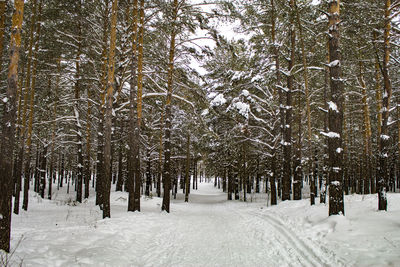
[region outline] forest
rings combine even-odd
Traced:
[[[323,205],[326,218],[334,215],[347,216],[346,196],[374,197],[372,204],[377,214],[390,214],[390,199],[400,192],[400,0],[61,0],[0,0],[0,251],[12,252],[13,220],[29,214],[32,201],[57,201],[58,192],[68,195],[72,204],[81,208],[93,199],[100,219],[113,218],[113,194],[126,194],[125,212],[142,212],[147,200],[159,199],[158,210],[173,217],[175,201],[188,202],[196,209],[197,189],[211,183],[213,190],[221,190],[225,203],[260,202],[279,211],[281,203],[307,200],[308,205]],[[316,266],[333,263],[311,261],[306,266]]]

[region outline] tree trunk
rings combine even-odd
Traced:
[[[271,0],[271,25],[272,23],[271,30],[271,39],[273,47],[273,54],[275,58],[275,67],[276,83],[274,87],[274,94],[275,96],[278,90],[279,102],[279,106],[280,126],[281,142],[284,152],[289,152],[284,148],[285,142],[284,144],[285,126],[285,116],[284,99],[281,81],[280,71],[281,73],[280,67],[279,52],[278,45],[276,41],[276,13],[274,0]],[[275,168],[278,170],[274,174],[278,180],[278,195],[281,196],[281,171],[279,171],[280,167],[278,168],[275,160]],[[283,163],[284,169],[289,164],[286,160],[286,158],[284,154]],[[290,199],[290,190],[288,197],[286,192],[284,198],[282,195],[282,199]],[[287,182],[285,181],[283,186],[285,191],[287,186]],[[286,176],[288,174],[285,172]]]
[[[51,199],[52,195],[52,180],[55,174],[55,167],[54,169],[55,161],[55,151],[54,153],[55,147],[55,140],[57,125],[57,119],[56,121],[57,113],[58,97],[59,83],[59,79],[60,73],[57,74],[59,74],[56,79],[56,83],[55,94],[53,105],[54,105],[53,110],[53,120],[52,131],[50,155],[50,172],[48,182],[49,182],[48,199]],[[51,81],[49,78],[49,89],[51,92]],[[57,64],[59,67],[60,61],[58,59]]]
[[[364,120],[364,164],[362,164],[366,167],[362,169],[365,170],[363,177],[364,181],[364,189],[363,194],[369,194],[371,186],[370,182],[372,179],[371,163],[372,157],[372,133],[371,126],[370,115],[366,85],[364,79],[364,68],[363,63],[360,57],[359,66],[360,67],[359,84],[361,85],[362,93],[363,114]]]
[[[271,165],[271,170],[272,174],[270,178],[270,182],[271,198],[271,205],[277,205],[277,199],[276,180],[277,173],[276,164],[276,150],[274,150],[273,153]]]
[[[27,158],[25,163],[24,174],[25,172],[24,179],[24,193],[23,204],[22,208],[27,211],[28,205],[28,201],[29,179],[29,175],[31,156],[32,133],[33,127],[34,107],[35,95],[36,77],[38,60],[39,42],[41,30],[42,1],[39,1],[39,8],[38,19],[36,29],[36,34],[35,45],[34,49],[32,75],[31,73],[32,79],[30,86],[30,99],[29,104],[30,108],[29,117],[26,147],[27,145],[26,154]]]
[[[21,114],[20,110],[21,104],[19,106],[18,119],[18,124],[22,126],[17,127],[17,137],[19,131],[19,151],[17,163],[15,167],[14,179],[16,182],[16,186],[14,206],[14,213],[18,214],[19,212],[20,192],[18,191],[21,187],[21,177],[23,173],[23,164],[25,152],[25,145],[26,123],[28,101],[30,85],[31,78],[30,78],[34,38],[33,33],[34,35],[36,17],[37,11],[37,0],[32,0],[32,11],[29,36],[29,41],[27,61],[26,77],[25,81],[26,83],[25,87],[25,91],[23,99],[22,122],[20,120]],[[22,89],[19,101],[21,103],[22,97]],[[0,3],[5,5],[6,1]],[[4,32],[4,24],[2,29]],[[1,47],[3,42],[0,43]],[[29,174],[23,174],[26,176]]]
[[[34,175],[34,192],[39,193],[39,187],[40,183],[39,178],[39,173],[41,156],[40,151],[40,146],[38,143],[36,146],[36,156],[35,160]]]
[[[81,11],[81,0],[78,0],[77,9],[76,11],[78,23],[77,27],[78,32],[77,41],[77,53],[75,61],[75,87],[74,112],[76,122],[75,129],[76,133],[77,151],[77,158],[76,189],[76,201],[82,203],[83,172],[83,144],[82,131],[82,127],[80,119],[80,110],[79,112],[80,100],[81,83],[80,70],[80,62],[82,46]]]
[[[5,25],[6,15],[7,17],[6,10],[8,0],[5,0],[0,2],[0,72],[1,72],[3,64],[3,58],[4,40]]]
[[[151,186],[151,165],[150,150],[147,150],[147,154],[146,157],[147,161],[146,174],[146,185],[145,194],[146,196],[150,196]]]
[[[39,193],[42,199],[43,197],[43,200],[45,196],[46,180],[46,174],[47,156],[47,146],[46,144],[43,148],[43,151],[41,155],[40,166],[38,172],[40,176],[39,185]]]
[[[301,189],[302,187],[302,168],[301,157],[302,157],[301,153],[302,143],[301,145],[302,129],[302,124],[301,117],[302,119],[301,113],[302,115],[301,104],[301,93],[298,93],[297,100],[297,119],[296,119],[298,127],[298,135],[295,150],[295,158],[293,162],[294,166],[293,167],[294,172],[293,177],[294,180],[293,185],[293,199],[296,200],[300,200],[302,197]]]
[[[343,165],[342,160],[343,156],[342,149],[343,115],[343,92],[344,90],[341,69],[341,60],[339,40],[340,40],[339,26],[340,20],[339,16],[340,10],[340,0],[332,0],[329,4],[329,53],[330,61],[329,65],[330,69],[330,77],[331,99],[329,103],[329,131],[328,135],[329,153],[330,172],[329,175],[329,215],[344,214],[343,189]]]
[[[108,32],[109,10],[109,1],[105,0],[104,7],[103,20],[102,39],[102,71],[101,84],[102,90],[100,98],[100,106],[98,130],[97,154],[96,173],[96,205],[100,205],[100,209],[103,209],[103,187],[104,173],[104,135],[104,121],[105,101],[105,97],[107,89],[107,68],[108,64],[107,49]]]
[[[185,180],[185,202],[188,202],[189,198],[190,188],[190,134],[188,131],[187,140],[187,144],[186,159],[186,163]]]
[[[112,128],[112,109],[113,101],[114,83],[115,61],[116,33],[118,0],[113,0],[112,8],[111,21],[111,27],[110,34],[111,36],[109,49],[108,74],[106,101],[106,106],[104,134],[104,177],[102,185],[103,195],[102,193],[103,207],[103,218],[110,217],[110,200],[111,178],[111,138]]]
[[[123,170],[123,152],[124,146],[123,142],[121,142],[119,143],[118,154],[118,174],[116,186],[116,191],[121,191],[122,193],[122,188],[124,183]],[[121,138],[122,140],[123,125],[122,121],[120,130],[121,134]]]
[[[256,182],[255,193],[260,193],[260,169],[259,156],[257,156],[257,161],[256,176]]]
[[[160,128],[159,147],[159,151],[158,166],[157,185],[157,197],[161,197],[161,190],[162,172],[162,161],[163,143],[163,113],[161,113]]]
[[[7,81],[8,83],[6,94],[7,101],[3,100],[4,104],[4,110],[3,114],[1,139],[2,143],[1,148],[1,155],[10,155],[8,156],[2,156],[0,159],[0,240],[0,248],[6,252],[10,252],[11,211],[12,191],[12,186],[13,182],[12,175],[12,160],[15,138],[16,103],[16,99],[18,78],[18,73],[19,51],[21,43],[21,36],[24,7],[24,0],[14,0],[14,7],[15,9],[12,20],[12,31],[9,48],[10,54],[10,62]]]
[[[383,77],[384,85],[384,92],[382,100],[382,123],[380,139],[379,164],[378,175],[378,210],[387,210],[387,198],[386,194],[388,185],[388,158],[390,147],[390,139],[388,125],[390,105],[390,101],[392,93],[392,87],[389,74],[390,46],[390,39],[391,21],[390,14],[391,0],[385,0],[385,17],[384,40],[384,54],[382,68],[381,68]]]
[[[171,168],[171,139],[171,129],[172,109],[171,105],[173,84],[173,76],[174,68],[176,32],[177,31],[175,23],[176,23],[178,14],[178,0],[173,0],[173,12],[171,24],[172,30],[171,28],[170,45],[169,53],[168,70],[168,74],[167,93],[165,109],[165,132],[164,167],[164,192],[162,205],[162,209],[169,213],[170,211],[170,202]]]
[[[228,195],[227,199],[230,200],[232,200],[233,188],[233,179],[232,175],[231,170],[228,165],[227,171],[228,187]]]
[[[137,116],[135,134],[134,159],[136,164],[135,169],[135,174],[134,197],[134,211],[140,211],[140,190],[142,182],[141,179],[140,154],[140,135],[141,131],[142,109],[142,104],[143,70],[143,46],[144,24],[144,0],[140,0],[139,19],[138,42],[138,53],[137,88],[137,100],[136,98]]]
[[[320,203],[326,203],[327,182],[329,178],[328,179],[329,173],[329,148],[328,141],[327,137],[324,141],[323,158],[323,171],[322,178],[320,184]],[[328,131],[329,118],[328,107],[328,92],[330,71],[328,66],[325,66],[324,75],[324,89],[323,94],[324,110],[324,123],[323,127],[326,134]],[[330,62],[329,53],[329,42],[327,42],[326,62]],[[347,178],[346,175],[345,182]]]
[[[311,111],[310,98],[309,87],[308,70],[308,66],[305,48],[303,32],[303,27],[301,23],[299,10],[297,4],[295,0],[294,4],[296,11],[296,19],[299,30],[299,37],[301,49],[302,58],[303,74],[306,105],[307,129],[307,134],[308,152],[310,160],[309,162],[312,163],[311,159],[313,158],[312,133],[311,118]],[[296,191],[297,191],[295,199],[301,199],[301,146],[301,113],[298,114],[299,132],[298,146],[296,149],[296,164],[295,173],[298,167],[299,169],[295,175],[295,182],[300,184],[297,184],[294,186]],[[311,195],[313,191],[310,189],[310,195],[311,203],[314,202],[313,199],[316,195]],[[310,163],[308,167],[310,173],[312,166]],[[314,185],[315,183],[315,175],[314,177]],[[299,107],[300,105],[300,98],[299,100]]]
[[[292,137],[291,131],[292,127],[291,123],[292,119],[292,94],[294,81],[294,77],[292,72],[294,67],[295,61],[295,53],[296,37],[295,33],[294,0],[290,0],[290,18],[291,24],[289,28],[290,44],[290,58],[288,66],[288,71],[289,75],[287,78],[286,105],[285,106],[285,122],[282,126],[284,130],[283,143],[283,166],[282,189],[282,201],[286,200],[290,200],[291,185],[292,173]]]
[[[90,181],[91,175],[91,111],[92,107],[91,100],[91,95],[89,87],[88,86],[87,93],[87,112],[86,133],[86,155],[85,166],[84,181],[85,189],[84,193],[84,197],[86,200],[89,196]]]
[[[128,189],[128,211],[135,211],[135,179],[136,169],[138,168],[136,154],[137,156],[137,142],[135,132],[136,134],[137,121],[135,120],[136,116],[135,112],[137,108],[135,99],[137,82],[137,52],[138,20],[138,0],[133,0],[133,6],[131,24],[132,31],[131,36],[131,64],[130,68],[131,73],[130,82],[130,95],[129,128],[129,134],[128,139],[129,145],[128,158],[127,156],[129,162],[128,169],[127,185]]]

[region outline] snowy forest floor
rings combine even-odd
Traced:
[[[309,205],[309,199],[282,202],[273,207],[267,207],[265,194],[248,196],[254,202],[226,201],[226,195],[209,183],[200,183],[198,191],[192,190],[188,204],[184,203],[182,193],[171,205],[171,213],[160,212],[161,198],[142,198],[140,213],[127,213],[127,192],[111,192],[111,219],[101,219],[102,214],[98,207],[94,205],[94,191],[88,200],[81,204],[73,203],[74,193],[67,195],[65,187],[55,192],[51,201],[42,199],[34,193],[30,191],[29,211],[12,217],[12,247],[15,251],[11,259],[12,265],[33,266],[397,266],[400,262],[400,194],[389,194],[388,199],[389,207],[388,212],[377,212],[377,200],[375,195],[356,195],[346,196],[345,203],[346,216],[328,216],[328,208],[325,204]]]

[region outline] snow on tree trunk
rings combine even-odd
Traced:
[[[385,0],[385,17],[384,40],[384,54],[382,68],[382,72],[384,84],[384,91],[382,101],[382,118],[381,135],[379,136],[380,140],[379,163],[378,175],[377,179],[378,189],[378,210],[387,210],[387,198],[386,193],[388,186],[388,158],[390,146],[389,126],[388,124],[389,120],[390,102],[391,97],[392,93],[392,87],[390,79],[389,71],[390,51],[390,40],[391,20],[390,16],[391,0]]]
[[[330,73],[330,80],[331,98],[329,104],[329,133],[326,133],[328,138],[330,171],[329,172],[329,215],[344,214],[343,189],[343,168],[342,163],[343,155],[341,145],[342,147],[343,114],[343,97],[344,84],[342,79],[341,66],[340,62],[341,58],[340,51],[340,37],[339,26],[340,20],[339,16],[340,12],[340,0],[330,0],[329,5],[329,56],[331,63],[329,63]]]
[[[81,119],[80,112],[79,108],[80,106],[81,76],[80,65],[82,49],[82,37],[81,12],[82,6],[81,0],[79,0],[76,7],[77,23],[77,29],[78,33],[77,40],[77,52],[75,62],[75,95],[74,104],[75,122],[76,120],[75,128],[77,147],[77,155],[76,192],[76,202],[82,202],[83,173],[83,144]]]

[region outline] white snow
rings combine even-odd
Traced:
[[[237,102],[232,103],[232,107],[236,109],[240,115],[244,116],[247,120],[248,119],[250,110],[250,105],[239,101]]]
[[[8,97],[5,97],[2,99],[3,103],[7,103],[8,101]]]
[[[315,6],[320,4],[321,2],[321,0],[312,0],[311,5],[314,5]]]
[[[304,234],[309,240],[317,241],[322,248],[326,248],[335,253],[338,258],[343,262],[345,266],[397,266],[400,261],[399,245],[400,243],[400,235],[398,232],[398,222],[400,218],[400,194],[388,194],[388,199],[389,207],[387,212],[377,212],[377,195],[357,195],[345,196],[345,216],[327,216],[328,206],[323,204],[318,204],[312,207],[308,205],[307,200],[303,200],[296,203],[284,202],[273,208],[279,215],[284,220],[290,223],[295,229],[304,230]]]
[[[331,184],[336,186],[340,186],[340,182],[338,181],[332,181]]]
[[[320,132],[321,134],[329,138],[340,138],[340,135],[338,133],[334,132],[330,132],[326,133],[324,132]]]
[[[243,91],[242,89],[242,95],[246,97],[250,95],[248,94],[250,94],[248,90],[244,89]]]
[[[336,266],[396,266],[400,260],[399,246],[400,240],[399,222],[400,218],[400,194],[388,194],[388,212],[377,212],[377,195],[353,195],[345,197],[345,216],[328,216],[328,205],[324,204],[309,205],[309,199],[281,202],[277,206],[267,207],[265,194],[252,194],[247,197],[254,202],[226,201],[226,195],[208,183],[199,183],[199,191],[191,190],[188,204],[183,202],[183,194],[178,194],[178,199],[171,204],[171,213],[160,212],[161,198],[141,198],[141,213],[126,212],[128,196],[126,192],[111,192],[111,219],[101,219],[101,211],[94,204],[93,190],[90,199],[81,204],[73,202],[75,195],[73,191],[70,195],[65,194],[66,186],[59,191],[54,189],[53,200],[42,199],[31,191],[28,213],[24,211],[12,217],[12,249],[16,249],[11,262],[18,266],[22,260],[23,266]]]
[[[209,114],[209,110],[208,109],[204,109],[201,114],[203,116],[205,116]]]
[[[282,139],[281,144],[283,146],[289,146],[292,144],[289,142],[284,142]]]
[[[340,61],[339,60],[335,60],[331,62],[327,65],[330,67],[333,67],[340,66]]]
[[[327,102],[328,105],[330,110],[338,112],[338,108],[336,104],[337,103],[335,103],[331,101]]]
[[[389,140],[390,138],[390,136],[382,134],[380,137],[382,140]]]
[[[206,96],[210,99],[212,99],[218,94],[215,92],[211,92]]]
[[[214,99],[211,102],[211,106],[220,106],[226,103],[226,99],[225,99],[223,94],[220,94],[216,95]]]

